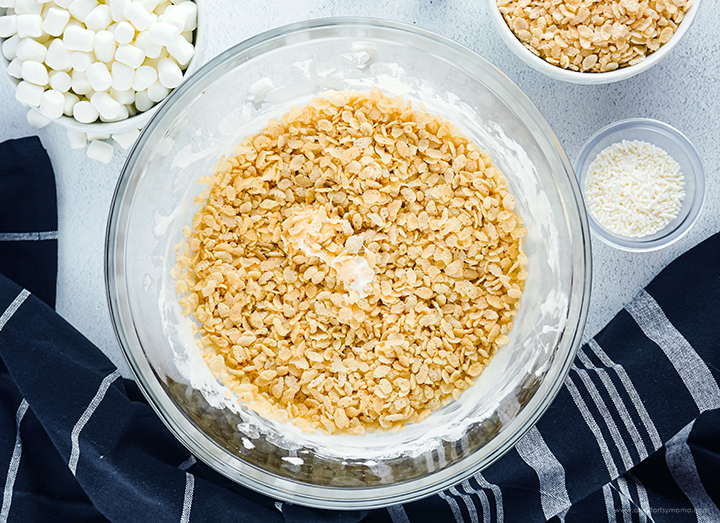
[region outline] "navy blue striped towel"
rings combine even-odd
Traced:
[[[720,522],[720,340],[720,323],[716,317],[720,300],[720,235],[716,235],[674,261],[591,342],[583,346],[561,392],[545,416],[513,449],[491,467],[448,490],[418,502],[366,512],[328,512],[284,504],[237,486],[197,460],[168,432],[131,381],[123,379],[104,355],[53,311],[57,228],[53,173],[38,138],[31,138],[0,144],[0,265],[7,278],[0,275],[0,523],[10,522],[283,522],[511,522]]]

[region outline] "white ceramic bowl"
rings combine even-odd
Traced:
[[[628,79],[649,69],[662,60],[674,49],[687,32],[695,19],[702,0],[694,0],[694,4],[686,14],[672,38],[657,51],[647,56],[645,60],[638,64],[617,69],[613,71],[598,73],[587,73],[574,71],[553,65],[528,50],[514,34],[499,11],[496,0],[487,0],[488,12],[499,35],[509,48],[524,62],[532,68],[554,79],[579,84],[605,84]]]
[[[137,114],[126,119],[114,122],[103,122],[99,120],[93,123],[87,124],[79,122],[72,117],[64,115],[54,121],[67,128],[82,132],[100,135],[120,133],[143,128],[164,101],[161,101],[148,110]],[[195,53],[184,72],[182,77],[186,78],[201,66],[204,62],[205,36],[205,23],[204,2],[200,0],[194,0],[198,7],[198,18],[194,38]],[[0,52],[0,64],[2,65],[3,75],[11,84],[14,88],[19,84],[19,80],[7,74],[8,61],[2,52]],[[5,15],[6,9],[0,7],[0,15]],[[0,46],[7,39],[0,37]],[[14,98],[12,103],[19,103]],[[31,108],[39,113],[38,108]]]

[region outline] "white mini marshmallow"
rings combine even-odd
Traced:
[[[122,21],[117,24],[114,30],[114,36],[116,41],[120,44],[127,44],[131,42],[135,37],[135,29],[132,24],[126,21]]]
[[[109,140],[112,136],[108,133],[99,132],[87,131],[86,136],[88,141],[97,140]]]
[[[63,111],[66,116],[73,117],[73,109],[76,104],[80,101],[78,96],[71,92],[65,92],[64,95],[64,107]]]
[[[119,91],[125,91],[131,89],[134,78],[135,69],[119,62],[113,62],[111,66],[112,84],[112,88]]]
[[[134,115],[138,114],[138,110],[136,109],[135,105],[128,105],[126,106],[128,109],[129,117],[136,116]]]
[[[49,81],[49,77],[47,68],[43,63],[31,61],[26,61],[22,63],[21,73],[23,80],[43,87],[47,85]]]
[[[42,5],[36,0],[16,0],[14,8],[16,14],[42,14]]]
[[[158,73],[159,79],[163,86],[169,89],[172,89],[178,86],[183,80],[183,72],[173,58],[164,58],[159,61],[158,68]]]
[[[70,4],[72,4],[73,0],[53,0],[55,4],[62,8],[67,9],[69,8]]]
[[[71,74],[72,82],[72,89],[75,93],[79,95],[87,94],[93,89],[89,82],[85,73],[77,70],[73,70]]]
[[[10,15],[0,16],[0,37],[5,38],[11,37],[17,33],[17,21],[18,15]]]
[[[111,13],[112,19],[116,22],[126,21],[127,20],[124,14],[125,10],[130,6],[131,0],[109,0],[109,4],[111,9]]]
[[[136,36],[134,44],[137,47],[143,50],[147,58],[158,58],[162,51],[163,46],[152,42],[149,35],[149,31],[142,31]],[[158,24],[154,24],[149,27],[151,28]]]
[[[153,13],[158,5],[159,1],[157,0],[136,0],[139,1],[148,12]]]
[[[153,12],[157,15],[161,16],[167,8],[168,6],[172,5],[171,2],[167,1],[163,1],[158,4],[158,5]]]
[[[73,115],[76,120],[81,123],[91,123],[97,120],[99,114],[95,107],[88,101],[80,101],[74,105],[73,110]]]
[[[56,119],[63,115],[65,99],[63,93],[52,89],[48,89],[43,93],[41,102],[39,108],[41,114],[47,118]]]
[[[22,66],[23,62],[18,56],[9,62],[6,70],[9,75],[13,77],[18,79],[22,79]]]
[[[74,52],[71,56],[71,64],[74,70],[79,71],[86,71],[89,66],[97,61],[93,53],[81,52]]]
[[[127,19],[137,30],[142,31],[146,29],[155,21],[156,17],[154,14],[148,12],[142,4],[138,1],[132,1],[124,13],[124,14]]]
[[[71,61],[72,55],[72,51],[68,50],[61,39],[54,39],[47,49],[45,60],[46,65],[52,69],[58,71],[63,71],[67,72],[71,70],[72,66]]]
[[[159,18],[160,22],[171,24],[176,26],[182,32],[188,22],[188,12],[184,9],[178,7],[180,6],[172,5],[166,8],[162,16]]]
[[[13,60],[17,56],[16,53],[17,47],[20,40],[16,34],[5,40],[2,44],[2,52],[4,57],[9,61]]]
[[[118,114],[113,118],[104,118],[101,114],[99,119],[103,122],[112,122],[121,121],[127,119],[129,115],[128,108],[124,105],[120,104],[120,110]]]
[[[106,92],[97,92],[90,97],[91,103],[102,117],[106,119],[113,119],[120,113],[120,104],[110,96],[110,94]]]
[[[154,102],[160,102],[166,98],[170,94],[170,89],[166,88],[159,80],[153,84],[147,89],[147,95],[150,100]]]
[[[105,29],[112,23],[112,19],[110,6],[102,4],[94,8],[86,17],[85,22],[87,28],[97,32]]]
[[[172,45],[174,41],[180,33],[180,29],[176,25],[160,22],[156,22],[150,26],[148,31],[150,39],[153,43],[162,46],[167,46]]]
[[[45,60],[48,49],[42,44],[30,38],[23,39],[20,39],[16,49],[16,56],[24,61],[30,60],[33,61],[42,62]]]
[[[147,65],[142,65],[135,72],[132,88],[133,90],[138,91],[146,90],[152,84],[158,80],[158,71],[154,68]]]
[[[37,14],[22,14],[17,16],[16,28],[18,36],[22,39],[27,37],[36,38],[42,37],[43,33],[42,25],[43,21],[41,15]]]
[[[92,63],[87,69],[86,75],[94,91],[104,91],[109,90],[112,84],[112,76],[105,63],[101,62]]]
[[[186,24],[182,30],[183,32],[194,31],[197,27],[197,4],[193,1],[185,1],[187,2],[182,2],[177,5],[177,8],[183,10],[186,14]]]
[[[145,58],[145,54],[142,50],[135,46],[130,44],[122,44],[116,49],[115,60],[136,69],[141,66]]]
[[[86,150],[86,155],[90,158],[101,162],[107,164],[111,162],[114,152],[114,147],[109,143],[97,140],[90,141]]]
[[[114,58],[117,44],[113,33],[108,30],[101,30],[96,33],[94,40],[94,50],[97,60],[101,62],[111,62]]]
[[[179,65],[186,66],[190,61],[194,55],[195,51],[194,46],[190,43],[181,35],[179,35],[170,46],[167,46],[167,50],[170,55],[175,58]]]
[[[147,91],[140,91],[135,93],[135,106],[139,112],[143,112],[148,110],[156,104],[148,96]]]
[[[0,0],[0,8],[4,8],[13,9],[14,11],[15,1],[15,0]]]
[[[111,88],[109,92],[110,94],[115,100],[124,105],[129,105],[134,103],[135,93],[132,89],[123,90],[121,91],[114,88]]]
[[[73,17],[79,21],[84,23],[86,19],[90,12],[97,7],[98,3],[96,0],[74,0],[70,5],[68,9],[70,13]]]
[[[58,37],[62,34],[70,19],[70,13],[65,9],[54,7],[48,9],[42,25],[43,30],[50,35]]]
[[[33,127],[37,129],[41,129],[48,125],[51,121],[51,120],[42,115],[35,110],[31,109],[26,113],[26,118],[29,124]]]
[[[140,130],[136,129],[125,131],[125,132],[113,134],[112,139],[117,143],[124,149],[126,150],[133,146],[140,134]]]
[[[38,107],[42,100],[42,95],[44,91],[44,87],[33,84],[26,81],[22,81],[16,86],[15,98],[21,103],[30,106]]]
[[[49,74],[49,83],[51,88],[60,92],[65,93],[71,88],[72,84],[72,79],[69,74],[65,72],[52,70]]]
[[[94,40],[95,32],[93,31],[76,26],[68,24],[63,35],[63,41],[66,47],[71,50],[78,51],[92,52],[94,49]]]
[[[85,149],[87,142],[87,138],[86,133],[67,128],[66,133],[70,149]]]

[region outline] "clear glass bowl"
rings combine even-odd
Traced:
[[[498,459],[539,419],[560,389],[580,343],[589,301],[591,262],[588,228],[579,190],[569,162],[544,118],[516,86],[485,60],[460,45],[411,26],[366,19],[323,19],[291,25],[261,34],[221,54],[184,82],[157,111],[131,152],[118,183],[110,215],[106,244],[106,275],[109,304],[117,336],[140,387],[171,431],[199,458],[228,477],[252,489],[289,502],[322,508],[357,509],[384,506],[422,498],[463,480]],[[399,432],[349,437],[302,433],[293,426],[265,420],[237,402],[210,374],[193,339],[189,320],[180,312],[170,272],[175,263],[175,247],[197,209],[192,200],[204,187],[197,182],[245,135],[261,130],[269,120],[329,89],[367,90],[377,84],[388,94],[400,94],[453,122],[490,154],[509,180],[528,231],[525,247],[530,261],[522,310],[510,335],[512,342],[500,351],[474,385],[455,402]]]
[[[597,222],[588,211],[588,218],[592,232],[603,242],[619,249],[636,252],[651,251],[663,248],[677,241],[685,235],[696,221],[703,206],[705,195],[705,185],[704,172],[700,158],[692,143],[674,127],[654,119],[634,118],[616,122],[600,130],[583,146],[575,162],[575,171],[578,177],[581,190],[584,190],[585,177],[589,166],[601,151],[615,143],[625,140],[630,141],[638,140],[652,144],[664,150],[679,164],[685,179],[685,197],[678,215],[661,230],[653,234],[638,238],[625,237],[613,233]]]

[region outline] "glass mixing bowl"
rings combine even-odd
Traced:
[[[229,49],[203,67],[175,90],[146,126],[125,164],[112,204],[106,240],[106,276],[109,304],[116,333],[136,380],[163,421],[193,454],[231,479],[257,491],[293,503],[325,508],[358,509],[391,505],[424,497],[461,481],[497,460],[540,418],[560,389],[579,345],[587,313],[591,278],[590,238],[581,196],[570,163],[545,120],[524,94],[492,65],[466,48],[429,32],[396,23],[362,19],[327,19],[299,23],[270,31]],[[192,201],[205,187],[197,182],[246,135],[259,131],[271,119],[327,90],[366,90],[378,85],[386,94],[402,95],[451,121],[487,152],[508,179],[528,231],[525,246],[529,261],[523,307],[510,334],[511,342],[500,350],[475,384],[458,399],[420,422],[395,433],[375,433],[360,437],[303,433],[291,425],[267,420],[236,402],[231,393],[213,378],[193,338],[190,319],[182,316],[170,270],[175,266],[175,249],[198,207]]]

